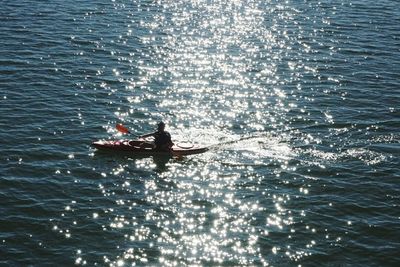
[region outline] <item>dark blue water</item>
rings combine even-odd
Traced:
[[[49,1],[5,1],[0,5],[0,266],[7,266],[183,266],[190,265],[213,266],[398,266],[400,259],[400,144],[400,7],[397,1],[177,1]],[[180,159],[104,154],[90,148],[90,142],[99,139],[128,138],[115,131],[115,123],[124,123],[136,135],[152,131],[159,120],[164,120],[174,139],[214,146],[209,152]]]

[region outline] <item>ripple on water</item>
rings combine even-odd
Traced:
[[[190,265],[319,265],[323,262],[333,265],[354,264],[383,266],[397,264],[399,190],[397,185],[399,156],[398,81],[398,8],[395,2],[354,1],[340,4],[330,1],[313,2],[247,1],[57,1],[45,4],[22,1],[6,4],[0,12],[4,20],[0,27],[1,44],[0,67],[0,134],[2,153],[0,157],[2,214],[0,239],[7,255],[0,262],[7,265],[36,265],[54,263],[61,265],[105,265],[112,266],[145,265],[181,266]],[[164,120],[174,138],[212,146],[209,152],[184,159],[144,158],[98,153],[89,148],[90,141],[99,138],[126,138],[114,130],[115,122],[123,122],[134,134],[152,131],[158,120]]]

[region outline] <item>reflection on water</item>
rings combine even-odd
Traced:
[[[96,151],[96,153],[91,153],[91,157],[92,156],[99,160],[123,161],[130,162],[134,161],[134,166],[139,169],[149,170],[153,170],[161,173],[168,170],[168,164],[172,159],[177,160],[183,160],[180,158],[176,158],[171,156],[165,155],[158,156],[156,155],[152,156],[148,155],[134,155],[130,152],[116,152],[100,151]],[[122,173],[126,169],[122,168],[113,169],[112,173],[115,175]]]
[[[297,159],[297,152],[288,145],[290,138],[288,112],[299,112],[298,118],[302,120],[306,111],[297,103],[303,89],[302,79],[304,75],[318,75],[317,67],[308,64],[309,55],[314,52],[307,39],[315,36],[316,32],[306,32],[298,22],[310,20],[288,4],[268,3],[261,1],[163,1],[140,5],[135,3],[132,7],[116,4],[115,8],[122,14],[127,14],[131,20],[117,41],[122,47],[110,53],[119,60],[118,66],[113,69],[113,75],[125,85],[126,107],[117,107],[115,114],[119,120],[137,127],[137,131],[149,130],[160,118],[166,121],[176,139],[215,145],[211,152],[180,160],[153,157],[127,160],[125,164],[107,171],[107,166],[101,166],[105,177],[115,181],[107,185],[101,184],[100,189],[106,199],[114,201],[100,212],[93,213],[93,220],[102,220],[103,231],[119,235],[118,253],[103,257],[104,263],[117,266],[136,264],[161,264],[165,266],[178,266],[196,264],[255,265],[267,265],[283,257],[296,261],[307,255],[317,243],[312,239],[317,227],[308,225],[302,219],[308,215],[302,208],[296,208],[297,200],[310,193],[310,183],[294,174],[299,166],[305,164]],[[123,52],[139,30],[139,47],[134,47],[128,56]],[[144,12],[145,19],[136,19],[135,12]],[[83,264],[83,253],[79,253],[76,264]]]
[[[400,260],[398,249],[400,190],[398,185],[400,149],[399,96],[399,6],[396,1],[184,0],[144,0],[42,1],[21,0],[5,2],[0,10],[0,148],[0,206],[0,265],[15,266],[45,265],[130,266],[183,266],[192,265],[317,266],[322,265],[397,266]],[[132,138],[154,130],[158,120],[164,120],[174,139],[212,147],[208,152],[179,159],[106,154],[96,152],[88,146],[95,139]],[[116,132],[115,123],[124,123],[133,134],[124,136]]]
[[[107,93],[107,108],[114,109],[115,120],[104,126],[110,136],[120,137],[113,128],[116,120],[132,127],[132,132],[142,133],[151,130],[159,119],[165,120],[175,140],[188,140],[205,145],[212,145],[212,149],[204,154],[177,159],[161,157],[111,157],[99,155],[92,157],[93,171],[100,181],[94,181],[102,195],[91,206],[90,211],[80,210],[79,216],[74,214],[78,201],[66,206],[62,217],[72,218],[72,224],[54,225],[53,230],[70,240],[79,229],[79,222],[74,217],[85,217],[87,225],[94,224],[96,239],[104,241],[102,248],[92,244],[95,255],[87,248],[77,246],[76,264],[104,264],[112,266],[145,265],[179,266],[192,265],[287,265],[300,263],[316,253],[319,257],[328,249],[339,247],[353,220],[324,214],[336,208],[334,201],[326,199],[322,194],[329,194],[330,179],[343,175],[341,169],[335,166],[328,172],[327,165],[356,158],[368,165],[375,165],[388,159],[382,153],[362,148],[343,149],[341,145],[358,125],[347,125],[335,116],[334,107],[327,99],[334,99],[340,104],[348,95],[342,91],[340,75],[326,71],[338,48],[332,32],[324,31],[331,26],[330,16],[336,14],[336,8],[329,8],[320,3],[299,3],[249,0],[245,1],[199,1],[113,2],[113,10],[103,10],[119,18],[114,35],[105,34],[95,43],[96,49],[90,57],[103,53],[114,60],[110,66],[98,68],[92,86]],[[86,20],[96,23],[102,15],[91,13]],[[322,100],[329,104],[316,107],[314,103]],[[318,206],[314,201],[319,195]]]

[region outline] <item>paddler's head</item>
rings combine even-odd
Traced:
[[[165,123],[161,121],[157,124],[158,131],[164,131],[165,127]]]

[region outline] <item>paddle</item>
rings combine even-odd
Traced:
[[[131,132],[127,129],[129,128],[127,128],[121,124],[116,124],[116,129],[120,132],[126,134],[131,134]]]
[[[129,130],[128,128],[121,124],[116,124],[116,129],[120,132],[126,134],[132,134]],[[172,155],[178,158],[179,159],[183,158],[181,157],[183,156],[176,154],[171,148],[171,151]]]

